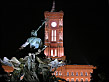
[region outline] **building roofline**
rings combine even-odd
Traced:
[[[98,68],[93,66],[93,65],[66,65],[62,66],[62,68],[73,69],[95,69]],[[61,67],[57,68],[60,69],[61,69]]]

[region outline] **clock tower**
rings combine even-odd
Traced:
[[[60,58],[64,57],[65,58],[64,54],[63,39],[63,15],[64,15],[63,11],[58,12],[54,12],[55,8],[54,10],[55,6],[55,3],[53,3],[53,6],[51,12],[45,11],[47,12],[44,12],[45,19],[47,19],[47,21],[45,23],[45,41],[44,41],[46,46],[49,46],[44,50],[44,54],[48,57],[51,58]]]

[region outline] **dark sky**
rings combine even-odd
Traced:
[[[56,0],[56,10],[57,12],[61,10],[64,12],[64,42],[65,56],[66,54],[68,60],[71,60],[71,63],[74,64],[85,64],[100,65],[105,66],[107,63],[109,51],[108,49],[109,41],[108,33],[109,33],[107,28],[109,27],[109,26],[106,26],[107,21],[106,20],[108,13],[108,6],[107,2],[103,1],[89,0],[79,0],[81,1],[75,0]],[[30,33],[32,29],[36,29],[40,26],[42,22],[41,20],[44,20],[44,12],[46,11],[50,11],[52,6],[52,0],[39,0],[41,1],[33,0],[24,0],[20,1],[16,0],[12,1],[11,0],[7,0],[2,3],[1,28],[0,27],[1,39],[1,52],[0,57],[4,57],[5,56],[10,57],[14,56],[14,54],[18,53],[18,48],[25,42],[28,37],[30,37]],[[40,29],[40,30],[38,33],[38,37],[42,38],[43,41],[44,37],[44,27]]]

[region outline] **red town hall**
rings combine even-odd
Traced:
[[[53,57],[57,58],[64,57],[64,53],[63,40],[63,17],[64,13],[61,11],[59,12],[46,12],[44,13],[45,17],[45,19],[49,19],[48,20],[45,24],[45,45],[49,46],[45,49],[44,53],[47,54],[45,55],[51,58],[55,58]]]
[[[63,11],[55,12],[51,12],[45,11],[44,13],[45,19],[48,19],[46,23],[45,24],[45,45],[49,46],[45,49],[44,54],[49,58],[55,59],[56,57],[59,60],[64,60],[62,61],[66,60],[66,56],[64,56],[63,38],[63,19],[64,13]],[[91,79],[91,73],[93,73],[93,69],[95,69],[97,68],[92,65],[63,65],[65,66],[58,67],[55,72],[54,74],[57,78],[58,77],[65,79],[66,81],[73,82],[84,82],[82,81],[89,82]],[[12,67],[8,66],[6,66],[2,65],[2,66],[5,70],[5,72],[10,73],[8,72],[13,72],[14,69]]]
[[[59,60],[65,60],[66,58],[66,56],[64,56],[63,38],[63,20],[64,12],[62,11],[57,12],[53,12],[45,11],[44,13],[45,19],[49,19],[48,20],[45,24],[45,45],[49,46],[45,49],[44,54],[50,58],[54,59],[57,58]],[[54,74],[55,75],[58,77],[65,79],[66,81],[75,82],[75,81],[77,82],[79,81],[83,82],[84,81],[89,82],[91,79],[91,73],[93,73],[93,69],[95,69],[97,68],[91,65],[63,65],[65,66],[58,67]]]

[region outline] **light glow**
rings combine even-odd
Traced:
[[[57,23],[56,22],[52,22],[51,25],[52,27],[56,27],[57,25]]]
[[[51,42],[52,41],[56,41],[56,30],[52,30]]]
[[[51,56],[53,56],[53,49],[51,49]]]
[[[57,49],[55,49],[55,56],[57,56]]]

